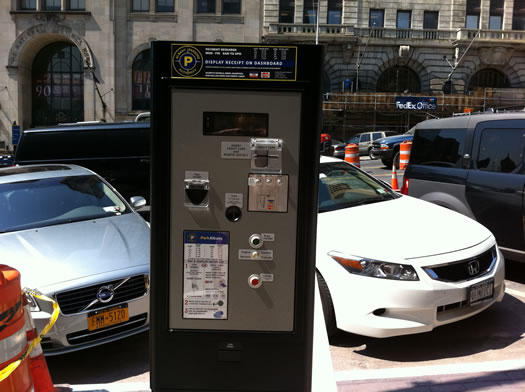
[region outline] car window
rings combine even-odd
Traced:
[[[370,141],[370,134],[362,134],[360,138],[360,142],[366,142]]]
[[[321,163],[319,178],[319,212],[324,212],[347,208],[359,205],[368,204],[392,199],[398,196],[391,189],[360,171],[352,165],[342,162]]]
[[[91,175],[48,178],[0,184],[0,228],[0,232],[13,231],[48,226],[119,215],[130,212],[123,200],[112,191],[98,176]]]
[[[464,152],[465,129],[420,129],[414,136],[410,160],[410,164],[415,164],[431,166],[450,167],[455,167],[459,168],[461,163]]]
[[[359,136],[355,136],[351,138],[348,142],[350,145],[350,143],[357,144],[359,143]]]
[[[372,135],[373,140],[376,140],[382,137],[382,133],[378,132],[374,133]]]
[[[476,166],[477,170],[506,173],[524,173],[523,166],[525,138],[525,130],[521,129],[484,129],[481,134],[480,144]]]

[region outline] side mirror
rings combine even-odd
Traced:
[[[130,199],[130,203],[131,205],[135,210],[145,206],[146,205],[146,201],[144,197],[140,196],[132,196]]]

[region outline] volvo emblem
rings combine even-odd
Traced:
[[[115,293],[114,292],[113,288],[110,286],[103,286],[99,288],[99,289],[96,296],[98,300],[102,303],[106,303],[110,302],[113,298]]]
[[[470,276],[472,276],[477,275],[480,271],[480,266],[478,261],[476,260],[471,260],[467,265],[467,270]]]

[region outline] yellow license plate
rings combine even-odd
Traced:
[[[125,322],[129,320],[129,315],[128,308],[127,304],[123,304],[109,309],[93,312],[88,314],[88,329],[91,331]]]

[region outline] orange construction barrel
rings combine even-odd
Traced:
[[[412,142],[408,140],[404,140],[400,145],[399,167],[400,170],[405,170],[409,162],[410,153],[412,144]]]
[[[357,144],[351,143],[345,146],[345,161],[351,163],[356,166],[360,168],[359,148]]]
[[[6,265],[0,265],[0,392],[25,392],[33,390],[33,386],[29,363],[29,358],[26,357],[15,370],[9,373],[7,367],[12,363],[16,361],[23,355],[27,348],[27,338],[26,334],[23,302],[23,298],[21,290],[20,275],[18,271]]]

